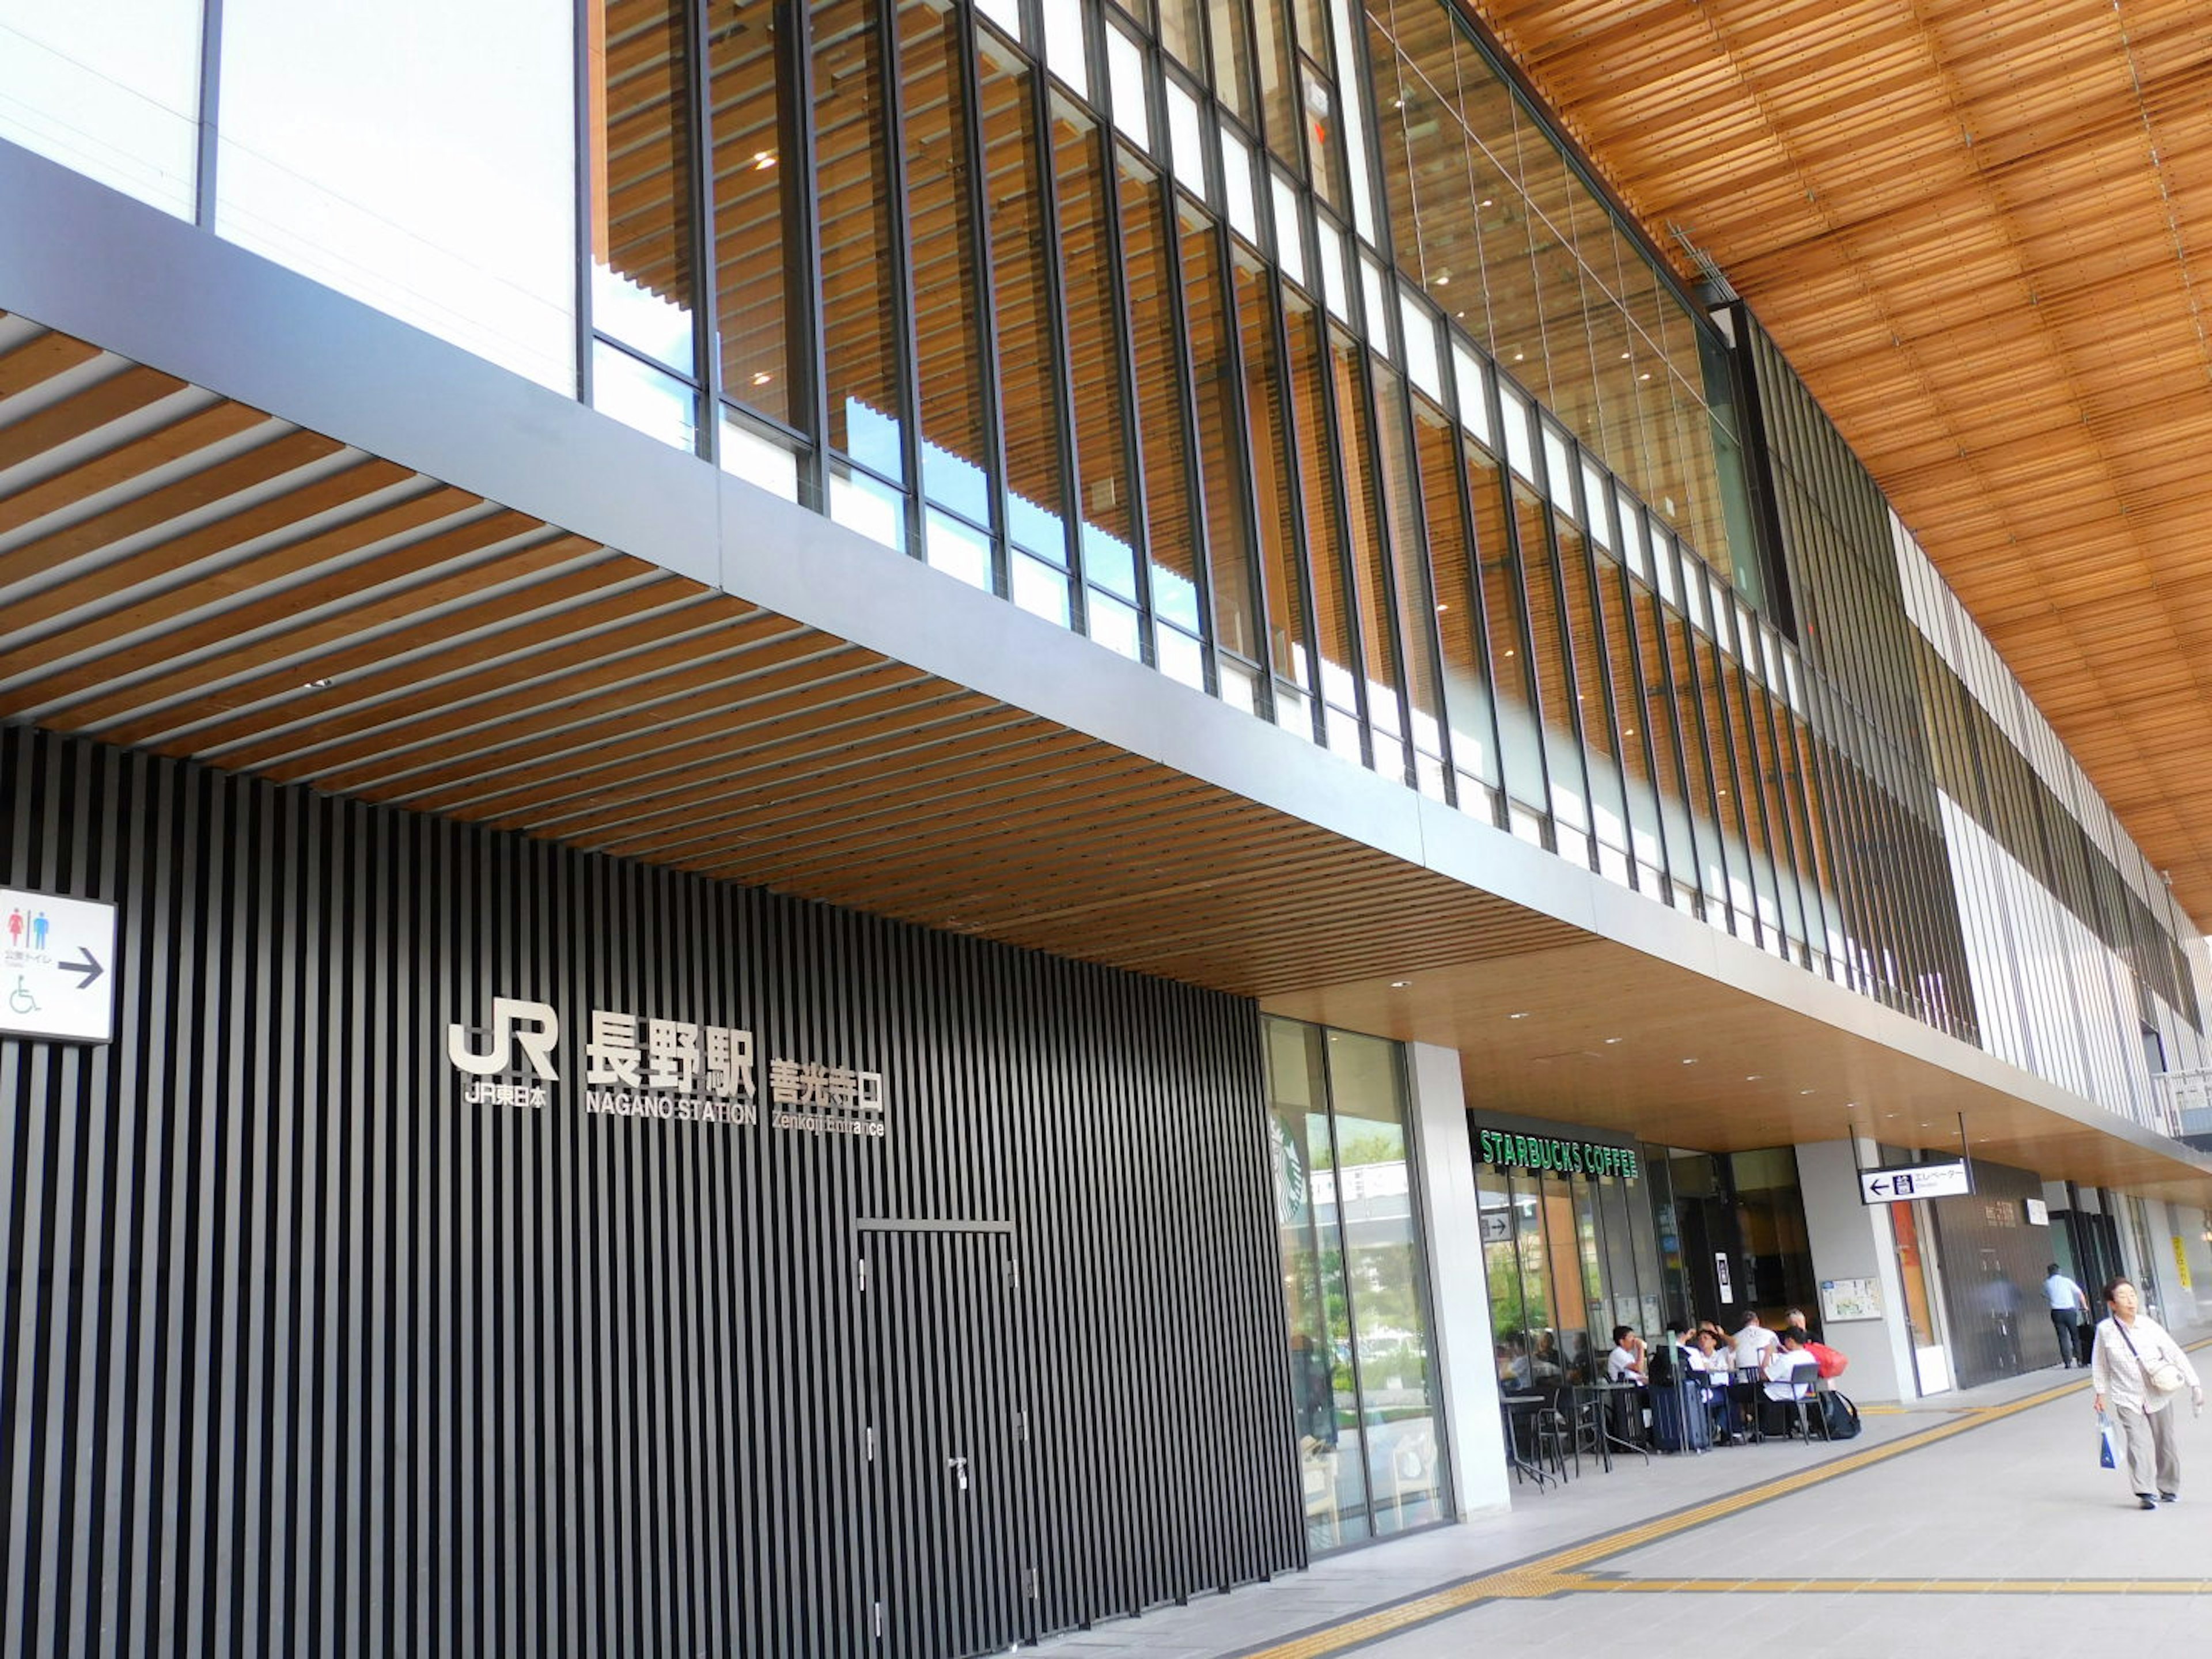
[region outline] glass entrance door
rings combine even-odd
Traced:
[[[1952,1385],[1949,1368],[1937,1323],[1936,1305],[1923,1244],[1922,1204],[1902,1203],[1890,1206],[1896,1252],[1919,1391],[1922,1395],[1948,1391]]]

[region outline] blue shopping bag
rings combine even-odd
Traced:
[[[2106,1468],[2118,1468],[2118,1433],[2115,1425],[2106,1413],[2100,1412],[2098,1415],[2100,1440],[2100,1467]]]

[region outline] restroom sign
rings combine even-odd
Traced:
[[[0,1036],[105,1044],[112,1038],[115,908],[106,903],[0,887]]]

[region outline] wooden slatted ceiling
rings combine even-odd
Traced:
[[[1782,1079],[1867,1079],[1894,1097],[1990,1115],[1994,1155],[2084,1181],[2202,1182],[2197,1175],[1981,1086],[1964,1089],[1883,1044],[1842,1038],[1784,1007],[1608,943],[1075,732],[71,339],[0,318],[0,716],[527,834],[1272,1000],[1288,1012],[1461,1047],[1476,1081],[1510,1076],[1522,1109],[1721,1148],[1828,1133]],[[1777,1080],[1755,1099],[1698,1095],[1653,1058],[1680,1033],[1748,1055]],[[1643,1034],[1638,1074],[1577,1053],[1610,1054],[1584,1027],[1613,1018]]]
[[[1129,753],[248,408],[11,318],[0,324],[0,716],[183,757],[1253,995],[1354,974],[1385,975],[1562,943],[1573,930]]]
[[[1489,26],[1648,228],[1679,223],[1716,258],[1768,326],[1955,588],[2192,916],[2212,919],[2212,590],[2203,568],[2212,520],[2212,12],[2201,0],[1458,0]]]

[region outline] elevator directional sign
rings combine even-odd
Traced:
[[[1963,1159],[1862,1170],[1862,1203],[1869,1205],[1966,1194],[1972,1191],[1970,1171]]]
[[[0,1035],[96,1043],[112,1041],[113,1011],[112,967],[114,957],[115,910],[112,904],[0,887]]]

